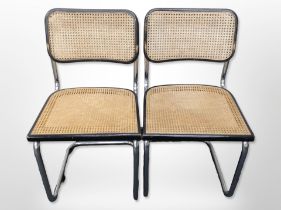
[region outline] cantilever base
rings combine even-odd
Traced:
[[[223,176],[215,151],[212,144],[209,142],[205,142],[209,148],[215,167],[222,187],[223,192],[225,196],[230,197],[234,194],[236,188],[245,162],[248,153],[249,143],[247,142],[242,142],[242,149],[238,163],[233,177],[232,182],[229,189],[227,188],[224,177]],[[149,152],[150,142],[146,140],[144,142],[144,158],[143,175],[144,179],[143,188],[143,194],[146,198],[147,197],[149,192]]]
[[[41,176],[43,183],[48,199],[52,202],[56,200],[58,196],[59,190],[61,185],[65,180],[65,171],[69,156],[76,147],[83,146],[91,146],[96,145],[94,146],[103,145],[129,145],[133,146],[134,168],[133,172],[134,172],[133,192],[133,196],[136,201],[138,199],[139,177],[138,179],[139,167],[139,142],[135,140],[136,141],[105,141],[83,142],[76,142],[72,144],[67,148],[64,160],[61,169],[60,173],[54,192],[52,192],[48,177],[46,171],[44,163],[42,157],[40,147],[40,142],[34,142],[34,152],[38,166]]]
[[[231,197],[234,193],[238,183],[241,173],[242,170],[248,153],[249,143],[247,142],[242,142],[242,150],[239,159],[233,178],[229,190],[227,187],[221,168],[216,154],[212,144],[210,142],[206,142],[206,143],[209,148],[212,158],[213,161],[219,178],[223,192],[226,197]]]

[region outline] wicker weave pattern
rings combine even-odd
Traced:
[[[49,99],[31,133],[33,135],[71,134],[89,134],[112,133],[138,133],[138,127],[136,103],[134,94],[128,90],[109,88],[76,88],[74,89],[67,89],[55,92]]]
[[[235,14],[227,10],[218,11],[214,10],[204,11],[158,11],[156,10],[148,15],[146,21],[146,30],[147,36],[146,41],[147,45],[145,50],[148,57],[153,61],[181,60],[188,59],[204,60],[223,61],[231,57],[234,51],[235,46],[236,26],[236,19]]]
[[[120,62],[131,62],[137,53],[136,38],[136,20],[132,15],[124,11],[97,12],[67,11],[53,11],[47,18],[47,28],[49,47],[49,53],[58,61],[65,62],[81,60],[104,60]]]
[[[218,87],[198,85],[172,85],[170,86],[161,86],[150,89],[147,94],[146,99],[146,133],[179,134],[198,134],[231,135],[250,135],[250,132],[232,96],[224,89]]]

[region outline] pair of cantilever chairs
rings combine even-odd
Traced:
[[[236,40],[238,19],[234,12],[226,9],[155,9],[150,11],[145,18],[144,33],[145,75],[144,118],[143,130],[140,125],[138,107],[138,72],[139,32],[137,16],[132,12],[127,10],[89,10],[67,9],[54,9],[47,13],[45,21],[47,46],[51,59],[55,82],[55,91],[48,99],[28,135],[28,140],[34,142],[34,151],[47,196],[50,201],[56,201],[61,184],[65,181],[65,170],[69,155],[76,147],[96,145],[131,145],[133,149],[134,164],[133,193],[134,199],[138,200],[139,144],[140,139],[144,141],[144,166],[143,170],[144,184],[144,196],[148,195],[149,142],[170,141],[197,141],[206,143],[209,148],[225,196],[232,196],[237,184],[248,152],[249,142],[254,140],[254,136],[231,93],[225,89],[225,78],[229,62],[234,53]],[[133,91],[119,88],[80,88],[60,89],[60,85],[56,62],[62,63],[77,62],[83,61],[103,61],[127,64],[134,63],[134,80]],[[149,62],[164,62],[178,60],[190,60],[224,62],[221,80],[221,87],[202,85],[171,85],[157,86],[149,88]],[[63,141],[74,141],[67,150],[54,193],[51,189],[40,150],[40,142],[46,141],[54,142]],[[242,142],[242,151],[229,189],[226,185],[211,141],[237,141]]]

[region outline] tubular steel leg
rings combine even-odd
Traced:
[[[58,195],[59,189],[61,185],[62,181],[63,183],[65,179],[65,171],[69,155],[70,155],[74,148],[74,144],[71,145],[67,150],[65,156],[60,173],[54,192],[52,192],[48,178],[45,168],[41,153],[40,146],[40,142],[34,142],[34,152],[37,162],[38,166],[41,176],[46,193],[49,200],[50,201],[52,202],[56,200]]]
[[[96,141],[92,142],[76,142],[72,144],[67,148],[65,156],[60,173],[54,192],[52,192],[48,177],[46,171],[44,163],[42,157],[40,147],[40,142],[34,142],[34,152],[43,183],[48,199],[52,202],[56,200],[58,196],[59,188],[60,190],[61,183],[63,183],[65,179],[65,171],[69,156],[76,147],[85,146],[92,146],[97,145],[95,146],[104,145],[129,145],[133,146],[134,150],[134,198],[138,200],[138,180],[139,158],[139,145],[138,141],[133,141],[135,142],[129,141]]]
[[[236,168],[235,173],[233,177],[232,182],[229,189],[228,189],[220,166],[214,149],[212,144],[210,142],[206,142],[206,143],[209,148],[215,167],[221,184],[223,192],[225,196],[230,197],[234,194],[237,184],[239,180],[240,175],[243,168],[244,163],[247,156],[249,145],[249,143],[247,142],[242,142],[242,149],[238,163]]]
[[[134,172],[133,176],[134,181],[133,186],[133,196],[135,200],[138,200],[139,181],[139,143],[138,141],[134,141],[133,144],[134,163]]]
[[[149,152],[150,142],[148,141],[144,141],[144,158],[143,175],[144,182],[143,185],[143,194],[146,198],[148,196],[149,188]]]

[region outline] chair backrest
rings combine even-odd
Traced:
[[[219,62],[226,62],[234,55],[237,32],[238,19],[236,15],[233,11],[226,9],[154,9],[149,11],[145,19],[144,52],[147,59],[152,62],[161,62],[179,60],[201,60]]]
[[[52,9],[47,14],[45,19],[46,37],[49,56],[55,61],[63,63],[71,62],[90,61],[102,61],[122,63],[133,63],[137,58],[139,49],[138,30],[138,21],[136,16],[133,12],[126,10],[92,10],[70,9]]]

